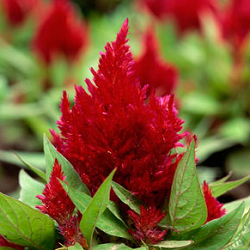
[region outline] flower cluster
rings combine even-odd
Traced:
[[[177,83],[178,77],[177,69],[173,66],[166,62],[161,59],[159,55],[159,51],[156,37],[152,29],[150,29],[145,33],[144,44],[144,49],[140,57],[135,60],[135,67],[136,73],[142,86],[148,85],[148,90],[149,94],[155,88],[157,96],[162,96],[172,94],[174,90]]]
[[[62,55],[68,60],[73,60],[77,58],[86,46],[87,40],[87,28],[85,24],[83,24],[81,20],[77,18],[76,14],[73,8],[67,0],[53,0],[50,4],[42,17],[38,28],[35,35],[33,43],[34,48],[40,57],[44,62],[48,64],[52,62],[55,56]]]

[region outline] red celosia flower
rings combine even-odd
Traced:
[[[178,74],[176,68],[168,63],[163,61],[160,57],[158,53],[158,48],[157,39],[152,29],[147,31],[144,40],[144,50],[141,56],[137,58],[135,66],[137,75],[138,75],[140,82],[142,86],[147,85],[149,86],[149,92],[152,88],[155,89],[158,96],[163,96],[167,94],[172,94],[177,82],[178,78]]]
[[[135,230],[129,229],[129,233],[137,240],[139,241],[143,241],[147,244],[155,244],[159,242],[160,241],[162,241],[167,232],[167,230],[162,230],[158,227],[157,226],[160,221],[165,217],[165,213],[161,213],[161,211],[156,209],[155,207],[150,207],[147,209],[142,206],[141,205],[140,210],[141,211],[140,215],[136,214],[133,210],[128,211],[129,216],[132,220],[134,222]]]
[[[229,40],[235,48],[237,50],[244,42],[249,34],[250,30],[250,1],[248,0],[232,0],[225,12],[225,15],[223,21],[223,29],[225,38]]]
[[[212,196],[211,190],[210,190],[208,185],[204,180],[203,188],[203,192],[207,208],[208,215],[207,218],[206,223],[210,221],[221,217],[226,214],[226,209],[222,208],[224,206],[220,202],[216,200],[216,198]]]
[[[86,27],[77,17],[75,12],[73,8],[67,0],[53,0],[50,5],[42,19],[40,24],[35,35],[34,42],[34,47],[37,52],[40,56],[43,61],[49,64],[57,54],[62,55],[69,60],[73,60],[77,58],[82,51],[86,45],[87,39],[87,31]]]
[[[66,245],[72,245],[77,242],[81,244],[81,243],[85,241],[81,233],[79,228],[78,223],[79,214],[73,215],[74,210],[75,206],[63,188],[58,179],[64,181],[66,177],[64,176],[60,166],[57,160],[56,160],[51,174],[49,183],[45,187],[43,194],[44,196],[40,195],[36,196],[43,202],[43,205],[35,206],[39,209],[44,213],[49,215],[52,218],[57,221],[62,235],[64,236]]]
[[[0,236],[0,248],[4,247],[18,250],[24,250],[25,248],[25,247],[12,243],[8,241],[1,235]]]
[[[135,194],[147,204],[154,204],[158,206],[162,203],[171,186],[176,166],[180,157],[175,154],[171,154],[172,149],[180,145],[179,141],[185,134],[177,134],[181,130],[183,121],[178,118],[174,103],[173,96],[167,96],[163,98],[155,97],[152,93],[146,105],[145,101],[145,88],[141,89],[134,68],[131,51],[127,44],[128,20],[126,20],[117,36],[116,41],[106,45],[106,52],[101,54],[98,71],[91,69],[94,76],[94,85],[90,80],[86,80],[88,87],[89,95],[82,86],[76,88],[75,103],[71,111],[69,101],[65,91],[61,105],[62,116],[58,124],[61,131],[61,137],[52,132],[57,149],[71,162],[93,195],[103,181],[113,169],[117,168],[114,180]]]
[[[8,21],[11,25],[16,26],[20,25],[24,22],[27,17],[36,6],[38,4],[38,0],[1,0],[2,6],[7,19],[8,19]]]

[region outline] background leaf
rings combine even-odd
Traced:
[[[131,249],[138,250],[149,250],[145,247],[135,248],[131,248],[127,246],[124,244],[106,243],[108,244],[103,244],[97,245],[93,247],[93,250],[133,250]]]
[[[5,236],[9,241],[35,249],[44,250],[53,250],[55,243],[55,236],[54,223],[48,216],[43,214],[23,203],[19,201],[0,193],[0,234]]]
[[[105,210],[108,205],[109,201],[111,185],[112,183],[112,179],[116,170],[115,168],[111,173],[105,180],[99,188],[88,206],[85,210],[82,215],[82,218],[80,224],[80,228],[87,241],[87,242],[89,249],[92,249],[92,241],[94,230],[96,226],[97,221],[100,216]]]
[[[183,241],[176,241],[169,240],[165,241],[162,241],[158,243],[153,245],[154,247],[166,249],[171,249],[182,248],[190,245],[193,244],[193,241],[189,240]]]
[[[180,232],[192,230],[199,227],[205,223],[207,216],[207,210],[204,198],[201,190],[196,171],[195,160],[195,143],[193,139],[187,151],[184,155],[177,168],[175,173],[170,195],[169,206],[169,211],[171,222],[173,227]]]

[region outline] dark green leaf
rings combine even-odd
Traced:
[[[24,160],[17,154],[15,154],[20,161],[29,169],[38,175],[42,180],[46,181],[46,174],[41,170],[35,167],[28,163]]]
[[[108,234],[111,235],[123,238],[134,241],[133,240],[132,236],[127,232],[127,227],[124,222],[123,222],[119,220],[111,213],[109,209],[106,209],[105,211],[100,217],[97,222],[96,226],[103,231]],[[92,199],[91,197],[84,193],[79,191],[68,185],[62,182],[61,183],[62,185],[65,190],[68,194],[71,199],[81,213],[85,213],[84,212],[90,203]]]
[[[112,201],[110,201],[107,208],[108,208],[111,213],[118,219],[125,224],[123,220],[121,215],[119,206],[114,202]]]
[[[41,201],[37,198],[36,197],[37,195],[41,195],[45,187],[45,185],[39,182],[31,177],[23,170],[21,170],[19,174],[19,183],[21,188],[19,200],[34,208],[35,208],[36,205],[41,205]]]
[[[135,248],[131,248],[127,246],[124,244],[106,243],[108,244],[103,244],[97,245],[93,247],[93,250],[133,250],[131,249],[138,250],[147,250],[147,248],[145,247]]]
[[[71,164],[64,156],[59,153],[51,143],[48,138],[44,134],[44,149],[46,164],[46,178],[48,182],[54,165],[55,159],[57,159],[61,166],[65,176],[66,176],[66,181],[75,188],[79,190],[83,191],[89,195],[89,191],[85,184],[83,183],[82,182],[78,174],[75,170]]]
[[[239,207],[230,213],[224,216],[219,219],[213,220],[209,222],[203,226],[184,235],[180,237],[182,240],[193,240],[194,242],[191,247],[187,247],[184,249],[193,250],[216,250],[220,249],[228,243],[236,232],[241,220],[244,209],[244,204],[242,203]]]
[[[241,179],[236,181],[232,181],[224,183],[215,183],[209,184],[209,186],[211,190],[214,197],[217,197],[221,195],[226,193],[228,191],[244,183],[250,179],[250,175],[247,176]]]
[[[201,190],[196,171],[195,160],[195,143],[193,139],[187,151],[184,155],[177,168],[175,173],[170,195],[169,206],[169,212],[172,226],[180,232],[193,230],[199,227],[205,223],[207,216],[207,210],[204,198]]]
[[[194,243],[193,242],[192,240],[180,241],[174,241],[170,240],[172,241],[162,241],[152,246],[154,247],[166,249],[173,249],[185,247],[190,245]]]
[[[82,218],[80,224],[80,228],[87,241],[90,250],[92,247],[92,240],[95,227],[100,216],[102,215],[109,203],[110,192],[112,181],[112,179],[116,170],[115,168],[111,173],[105,180],[99,188],[94,196],[88,206],[82,214]]]
[[[129,191],[117,183],[113,181],[112,183],[112,187],[114,191],[121,201],[126,204],[133,210],[137,213],[140,214],[140,205],[144,204],[134,195]]]
[[[55,236],[54,223],[48,216],[43,214],[23,203],[19,201],[0,193],[0,234],[5,236],[9,241],[22,245],[36,249],[43,250],[53,250],[55,242]]]

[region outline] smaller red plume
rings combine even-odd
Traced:
[[[225,39],[226,39],[234,46],[235,50],[238,50],[245,42],[250,32],[250,1],[248,0],[232,0],[229,5],[226,9],[224,14],[223,23],[223,32]]]
[[[4,250],[4,247],[13,249],[20,250],[24,250],[25,248],[25,247],[12,243],[8,241],[1,235],[0,236],[0,248],[2,248],[2,246]]]
[[[34,9],[37,5],[39,1],[37,0],[1,0],[1,2],[3,9],[5,15],[9,23],[13,26],[17,26],[21,25],[25,21],[27,17]]]
[[[162,59],[159,54],[158,42],[153,30],[149,28],[145,35],[144,40],[144,48],[143,52],[140,57],[135,60],[135,69],[142,87],[143,86],[148,85],[148,91],[155,89],[158,96],[163,96],[168,94],[172,94],[174,90],[178,80],[178,73],[176,68]]]
[[[76,59],[80,54],[86,46],[87,42],[87,29],[85,24],[78,18],[76,13],[70,3],[66,0],[55,0],[50,3],[48,8],[45,12],[44,16],[42,16],[40,24],[36,32],[33,43],[35,50],[40,57],[45,63],[49,64],[53,61],[54,57],[59,55],[65,57],[68,61],[72,61]]]
[[[136,214],[134,211],[130,210],[128,212],[129,217],[131,218],[134,223],[135,229],[136,230],[130,229],[129,228],[129,232],[136,240],[140,241],[144,241],[147,244],[155,244],[159,242],[160,241],[162,241],[167,232],[167,230],[162,230],[157,226],[160,221],[165,217],[165,213],[161,213],[161,211],[156,209],[155,207],[150,207],[147,209],[142,206],[140,208],[140,215]]]
[[[212,196],[211,190],[210,190],[208,185],[204,180],[203,188],[203,192],[207,208],[207,214],[208,212],[206,223],[210,221],[221,217],[226,214],[226,209],[221,207],[223,207],[223,204],[220,203],[220,202],[216,200],[216,198]]]

